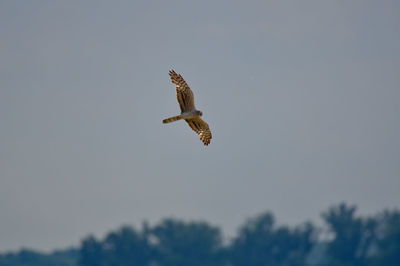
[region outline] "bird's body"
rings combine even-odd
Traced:
[[[183,119],[187,122],[190,127],[199,135],[200,139],[205,145],[209,144],[212,137],[211,132],[207,123],[201,119],[202,112],[196,109],[194,103],[194,98],[193,93],[190,88],[182,77],[173,70],[172,69],[169,73],[172,83],[175,85],[177,94],[177,100],[180,106],[181,114],[179,115],[167,118],[162,121],[164,123],[169,123]]]
[[[162,121],[164,124],[174,122],[183,119],[194,119],[198,117],[199,115],[198,111],[196,110],[192,111],[186,112],[180,114],[180,115],[167,118]]]

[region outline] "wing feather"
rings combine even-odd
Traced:
[[[191,128],[194,131],[198,134],[200,139],[204,144],[204,145],[208,145],[210,142],[212,138],[212,136],[211,132],[207,123],[199,117],[195,117],[197,118],[187,119],[185,119],[185,120]]]
[[[181,112],[185,112],[196,109],[195,108],[194,101],[194,97],[193,93],[188,85],[181,75],[176,73],[174,70],[170,70],[169,73],[172,83],[175,85],[177,94],[177,100],[180,106]]]

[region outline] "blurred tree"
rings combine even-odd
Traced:
[[[100,266],[105,265],[104,262],[104,256],[103,247],[102,243],[96,240],[94,236],[89,236],[83,240],[81,244],[80,252],[79,256],[78,265],[87,266],[85,265]]]
[[[342,203],[337,206],[332,207],[326,212],[321,215],[333,234],[333,239],[328,243],[327,254],[331,265],[340,266],[361,266],[368,265],[370,257],[370,253],[375,236],[376,220],[372,218],[367,218],[355,217],[356,207],[354,206],[348,206],[344,203]]]
[[[145,232],[141,233],[137,232],[131,227],[126,226],[115,232],[109,233],[106,238],[103,242],[103,247],[106,259],[107,265],[129,266],[136,266],[134,265],[142,266],[149,265],[151,260],[152,250],[149,244],[148,238]]]
[[[294,229],[283,226],[275,228],[274,223],[274,216],[270,213],[265,213],[255,218],[251,219],[239,230],[239,234],[232,244],[230,254],[230,260],[233,265],[238,266],[245,266],[249,265],[256,266],[288,266],[305,265],[306,258],[312,247],[313,243],[314,229],[312,225],[308,223]]]
[[[149,265],[151,261],[152,251],[148,241],[147,235],[145,230],[141,233],[137,232],[131,227],[125,226],[118,230],[119,231],[109,233],[103,241],[99,242],[93,237],[89,237],[82,242],[82,245],[80,255],[79,265],[108,265],[123,266],[128,265],[133,266],[137,265],[144,266]]]
[[[11,266],[15,265],[22,266],[75,266],[78,251],[72,248],[61,251],[55,251],[49,254],[46,254],[26,249],[23,249],[18,252],[14,253],[8,253],[4,255],[0,255],[0,266]]]
[[[276,226],[272,213],[265,213],[248,220],[240,229],[236,238],[234,238],[229,246],[222,246],[222,238],[219,228],[211,226],[204,222],[192,222],[188,223],[173,219],[167,219],[151,228],[145,223],[141,231],[136,231],[133,227],[126,226],[110,233],[101,241],[92,236],[84,238],[79,250],[72,248],[47,254],[25,249],[0,255],[0,266],[51,266],[71,266],[78,265],[103,266],[107,265],[116,266],[132,265],[149,266],[224,266],[242,266],[246,265],[257,266],[265,265],[272,266],[294,266],[310,264],[315,265],[350,266],[400,266],[400,210],[387,211],[372,217],[359,217],[355,215],[356,207],[342,203],[328,209],[322,216],[332,234],[332,240],[317,243],[315,239],[316,231],[312,224],[308,223],[296,227]]]
[[[171,219],[167,219],[152,229],[153,242],[157,251],[157,265],[170,266],[201,266],[222,265],[220,249],[221,251],[221,237],[220,230],[203,222],[198,222],[186,223]]]
[[[398,209],[393,211],[384,211],[382,215],[381,214],[379,218],[378,235],[376,243],[377,243],[376,265],[395,266],[400,265],[400,212]]]

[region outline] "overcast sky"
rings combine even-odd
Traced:
[[[359,206],[359,214],[371,214],[381,210],[400,206],[400,1],[395,1],[149,1],[0,1],[0,252],[26,247],[44,250],[78,245],[81,239],[91,233],[99,237],[123,224],[139,226],[145,219],[154,224],[167,216],[188,220],[207,220],[232,236],[245,219],[267,210],[275,214],[279,223],[294,225],[308,220],[321,221],[320,214],[330,206],[343,201]],[[201,110],[213,133],[212,143],[206,148],[183,121],[162,125],[162,119],[180,112],[168,73],[171,68],[182,75],[194,91],[197,108]]]

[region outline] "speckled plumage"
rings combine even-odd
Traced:
[[[177,116],[171,117],[163,120],[163,123],[168,123],[183,119],[187,122],[191,129],[197,133],[200,139],[205,145],[209,145],[212,135],[208,125],[205,121],[201,119],[202,112],[196,109],[194,103],[194,98],[193,93],[181,75],[177,74],[174,70],[170,70],[169,73],[172,83],[176,86],[177,100],[181,110],[181,114]]]

